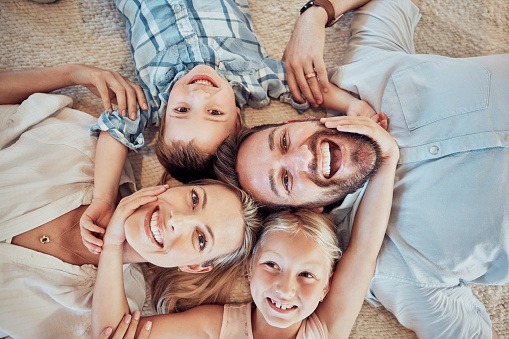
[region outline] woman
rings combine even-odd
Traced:
[[[89,135],[89,126],[95,122],[95,118],[67,107],[73,103],[70,98],[58,95],[34,94],[18,106],[2,106],[0,116],[0,269],[0,295],[2,306],[0,313],[0,337],[9,336],[20,338],[81,338],[89,336],[91,300],[98,258],[83,245],[78,224],[83,212],[92,201],[95,142]],[[184,271],[191,272],[211,270],[215,266],[228,267],[243,259],[251,246],[253,228],[257,226],[256,207],[245,193],[220,183],[205,182],[190,186],[170,188],[161,186],[136,193],[135,198],[148,191],[158,193],[148,205],[132,213],[126,221],[126,232],[129,236],[123,251],[125,285],[131,310],[141,309],[145,299],[145,281],[140,268],[132,263],[149,261],[162,266],[179,266]],[[72,83],[112,90],[126,104],[134,99],[121,93],[137,93],[118,89],[116,93],[106,79],[119,81],[118,74],[80,65],[68,65],[48,70],[23,71],[16,81],[12,82],[12,73],[0,75],[0,87],[13,87],[12,104],[31,91],[49,91],[62,84],[68,84],[67,79],[75,70],[87,75]],[[125,196],[134,185],[132,171],[127,163],[123,173],[119,190]],[[92,75],[97,73],[105,75],[102,80],[92,85]],[[170,236],[168,230],[178,231],[180,238]],[[220,221],[226,214],[228,223]],[[122,78],[130,87],[135,85]],[[166,223],[159,222],[164,215]],[[4,96],[1,103],[9,102]]]

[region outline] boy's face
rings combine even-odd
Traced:
[[[193,140],[197,148],[209,154],[215,154],[220,143],[241,125],[240,110],[236,105],[235,97],[232,89],[228,82],[209,66],[198,65],[175,83],[170,93],[166,113],[166,122],[164,140],[167,145],[172,141],[182,141],[188,143]]]

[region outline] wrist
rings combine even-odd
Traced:
[[[309,18],[310,18],[310,21],[314,23],[320,23],[325,28],[326,25],[328,21],[328,17],[327,13],[323,7],[317,6],[312,6],[300,15],[302,16],[300,17]]]

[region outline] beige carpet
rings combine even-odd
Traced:
[[[118,71],[135,81],[135,75],[121,20],[110,0],[60,0],[53,4],[39,4],[26,0],[0,0],[0,69],[17,69],[55,65],[72,62],[84,63]],[[466,57],[509,52],[509,0],[465,0],[459,1],[437,0],[421,0],[421,9],[423,16],[416,30],[415,45],[418,53],[439,54],[454,57]],[[266,47],[268,54],[276,58],[281,57],[300,7],[306,1],[286,0],[250,0],[254,24]],[[351,333],[351,338],[415,338],[414,333],[402,327],[388,311],[365,304]],[[504,286],[475,286],[474,290],[479,299],[485,304],[490,314],[495,328],[503,338],[509,338],[509,283]],[[326,62],[328,66],[333,66],[340,62],[348,31],[350,17],[349,15],[338,24],[327,31]],[[292,109],[276,101],[264,110],[255,110],[248,108],[244,111],[246,124],[251,126],[260,123],[281,121],[297,116]],[[135,165],[138,185],[145,186],[157,183],[160,173],[159,164],[147,147],[144,153],[129,156]],[[95,115],[102,111],[101,101],[84,89],[73,87],[60,92],[74,97],[76,108]],[[305,115],[324,113],[308,111]]]

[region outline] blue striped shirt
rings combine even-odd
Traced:
[[[104,111],[97,124],[92,127],[92,131],[97,134],[101,131],[108,131],[115,138],[131,149],[137,149],[143,145],[144,141],[142,133],[149,123],[158,124],[164,114],[172,84],[197,65],[202,64],[210,66],[232,85],[237,104],[241,108],[246,104],[257,109],[270,103],[270,98],[277,98],[284,102],[291,103],[296,109],[305,110],[309,104],[297,104],[291,96],[286,82],[283,62],[269,57],[254,32],[247,0],[158,0],[150,1],[128,0],[116,0],[115,4],[123,16],[138,77],[147,99],[149,107],[147,111],[139,110],[138,118],[134,122],[122,117],[116,112],[109,114]]]

